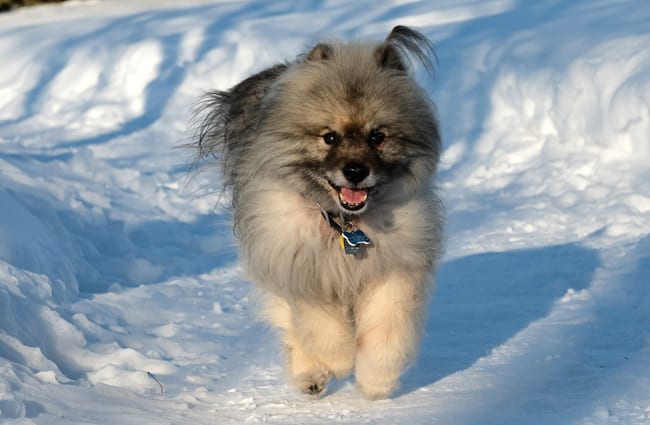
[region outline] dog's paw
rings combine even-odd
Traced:
[[[366,399],[371,400],[382,400],[388,398],[399,386],[399,375],[394,374],[392,373],[388,374],[380,370],[364,371],[357,370],[355,374],[357,388]]]
[[[386,383],[382,385],[372,384],[363,384],[357,381],[357,388],[366,399],[371,400],[382,400],[388,398],[397,388],[399,386],[397,382]]]
[[[325,393],[330,376],[330,374],[326,369],[322,369],[314,373],[303,373],[295,377],[294,380],[299,389],[305,394],[314,397],[318,397]]]
[[[302,389],[303,393],[304,393],[311,396],[320,396],[326,388],[324,384],[320,383],[312,383],[307,387]]]

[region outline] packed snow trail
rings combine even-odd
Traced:
[[[650,184],[650,4],[646,1],[529,1],[410,2],[166,1],[140,0],[131,2],[81,1],[22,9],[0,15],[0,387],[0,422],[22,424],[233,424],[261,422],[283,424],[364,423],[399,424],[650,424]],[[323,399],[309,400],[286,384],[276,335],[254,320],[257,306],[238,262],[227,203],[217,172],[188,173],[191,152],[177,147],[187,142],[190,106],[204,90],[227,87],[275,62],[290,59],[321,38],[383,38],[395,24],[415,26],[436,42],[439,65],[436,81],[420,79],[438,106],[445,147],[438,183],[448,209],[447,254],[438,276],[419,360],[407,372],[394,399],[376,402],[364,401],[350,380],[334,381]]]

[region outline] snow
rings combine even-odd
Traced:
[[[228,424],[255,423],[300,424],[339,423],[426,424],[650,424],[650,73],[650,5],[645,1],[586,0],[529,2],[512,0],[415,2],[163,1],[145,0],[113,2],[95,0],[27,8],[0,14],[0,422],[22,424]],[[440,66],[435,81],[420,79],[439,107],[445,147],[438,181],[448,209],[447,253],[439,274],[419,360],[405,374],[401,388],[391,400],[368,402],[357,393],[351,380],[334,382],[324,398],[310,401],[287,385],[275,335],[255,320],[257,306],[241,271],[217,172],[188,174],[189,151],[175,148],[187,141],[190,104],[206,89],[228,87],[252,72],[295,55],[320,38],[382,38],[397,23],[417,26],[436,43]]]

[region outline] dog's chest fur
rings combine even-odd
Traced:
[[[365,232],[372,241],[371,245],[363,248],[359,255],[346,254],[339,244],[339,234],[327,224],[317,206],[300,195],[282,188],[268,186],[248,193],[242,197],[235,213],[237,233],[241,240],[242,254],[252,278],[259,284],[277,294],[287,298],[344,300],[355,298],[368,283],[378,280],[396,270],[422,278],[430,272],[436,255],[437,220],[431,199],[425,197],[413,199],[397,207],[385,209],[390,213],[364,216],[354,223]]]

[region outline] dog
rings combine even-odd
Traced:
[[[413,58],[430,71],[436,61],[431,42],[419,31],[398,25],[380,42],[321,42],[291,62],[276,64],[242,81],[229,90],[207,92],[196,105],[195,137],[192,143],[198,160],[218,158],[227,190],[231,191],[234,216],[234,232],[240,243],[242,263],[263,294],[262,318],[279,330],[286,349],[288,375],[300,391],[316,397],[324,393],[328,380],[354,374],[357,387],[367,399],[388,398],[398,386],[401,373],[416,357],[434,272],[442,251],[443,207],[433,184],[441,149],[439,128],[434,105],[412,76]]]

